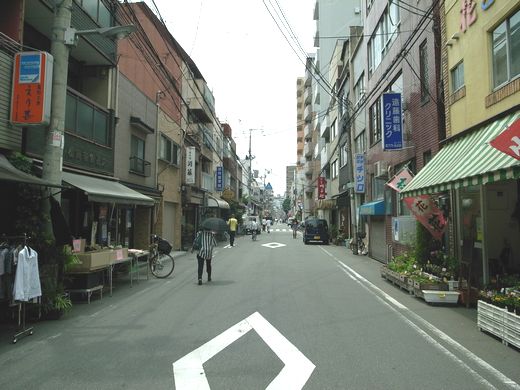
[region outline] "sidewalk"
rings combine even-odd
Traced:
[[[464,362],[482,369],[483,365],[488,364],[500,371],[511,379],[520,384],[520,350],[512,346],[505,346],[500,339],[479,330],[477,324],[477,308],[467,308],[461,304],[455,305],[427,304],[424,300],[414,296],[403,290],[381,277],[380,270],[382,263],[367,256],[353,255],[349,248],[331,245],[324,248],[339,260],[352,269],[383,292],[405,307],[401,309],[397,308],[398,312],[405,314],[410,313],[409,317],[413,320],[416,316],[422,319],[418,324],[426,333],[434,335],[436,339],[441,336],[440,343],[455,353]]]

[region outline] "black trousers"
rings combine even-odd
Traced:
[[[211,273],[212,269],[211,264],[211,258],[209,259],[205,259],[198,255],[197,254],[198,266],[198,279],[202,279],[203,270],[204,266],[204,261],[206,261],[206,270],[209,278],[211,277]]]
[[[229,234],[230,241],[230,245],[233,246],[234,244],[235,237],[236,231],[230,231]]]

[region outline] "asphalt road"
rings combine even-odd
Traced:
[[[287,229],[259,235],[255,243],[248,237],[238,237],[235,247],[220,246],[216,249],[212,282],[197,285],[195,254],[189,254],[176,260],[175,274],[167,280],[142,280],[131,288],[128,282],[123,281],[116,285],[113,296],[94,299],[90,305],[79,303],[59,321],[48,321],[36,324],[34,335],[21,339],[16,345],[8,344],[11,336],[4,329],[0,339],[0,389],[213,389],[508,389],[520,389],[520,352],[477,330],[475,311],[459,307],[430,306],[391,285],[379,276],[379,263],[366,257],[353,255],[344,247],[302,244],[301,235],[295,240],[286,225],[275,225],[274,229]]]

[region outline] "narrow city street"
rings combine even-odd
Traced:
[[[132,286],[124,280],[117,281],[112,296],[95,297],[90,304],[76,303],[72,311],[59,320],[36,323],[33,335],[10,344],[11,332],[3,327],[0,346],[0,389],[178,389],[420,389],[520,389],[520,352],[477,330],[475,310],[462,307],[430,306],[380,278],[378,262],[364,256],[355,256],[344,246],[303,245],[300,233],[295,240],[286,225],[275,224],[270,234],[262,233],[255,242],[248,236],[239,236],[234,247],[221,243],[214,254],[213,281],[197,285],[195,254],[189,253],[177,259],[174,275],[165,280],[143,278]]]

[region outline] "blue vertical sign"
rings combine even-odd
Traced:
[[[223,167],[221,166],[217,166],[216,171],[216,177],[215,184],[216,182],[215,189],[217,191],[223,191],[224,187],[223,178]]]
[[[403,148],[402,118],[401,99],[401,93],[383,93],[383,150],[399,150]]]
[[[355,177],[354,178],[354,187],[355,193],[365,193],[365,158],[364,154],[356,154],[355,156],[354,173]]]

